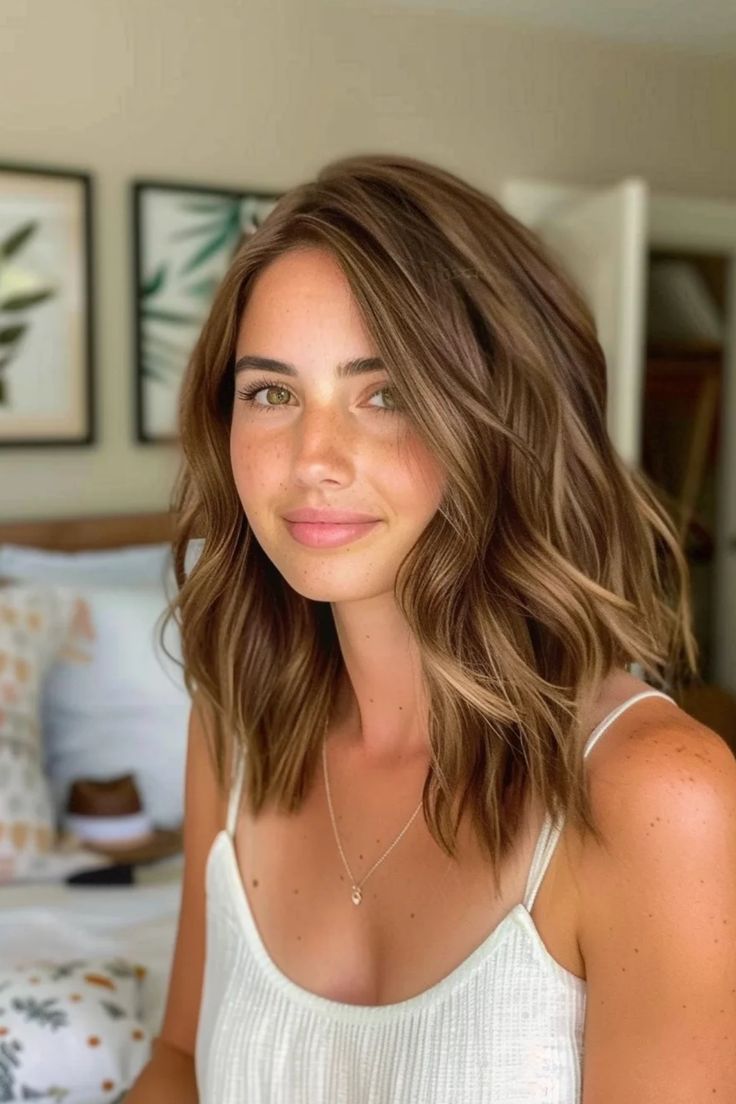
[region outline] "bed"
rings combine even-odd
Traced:
[[[0,1101],[35,1100],[68,1104],[95,1104],[121,1100],[150,1052],[150,1042],[161,1024],[173,953],[180,900],[183,855],[179,854],[135,868],[134,884],[71,885],[60,879],[10,881],[0,885]],[[66,554],[164,547],[170,539],[174,521],[168,513],[158,513],[0,523],[0,546]],[[158,703],[154,720],[160,732],[164,717],[171,730],[166,755],[179,766],[170,794],[169,822],[173,823],[183,806],[182,774],[185,755],[186,703],[180,685],[170,702]],[[76,1035],[86,1034],[85,1039],[72,1038],[73,1024],[56,1031],[65,1000],[82,1005],[95,984],[102,994],[111,1031],[117,1031],[104,1056],[102,1033],[90,1034],[89,1024],[82,1024]],[[86,1080],[79,1072],[80,1058],[70,1058],[76,1045],[96,1050],[97,1067]],[[45,1000],[14,996],[13,978],[20,975],[46,993]],[[125,964],[133,964],[137,988],[134,1020],[121,995],[128,980]],[[64,994],[42,989],[52,975],[35,976],[32,961],[55,967],[54,984],[69,983]],[[155,581],[146,580],[134,593],[155,602]],[[30,1043],[17,1026],[20,1016],[37,1031]],[[94,593],[109,599],[115,588],[109,580]],[[101,761],[108,752],[102,735],[99,742]],[[151,794],[161,789],[153,777]],[[121,1042],[123,1026],[127,1028],[126,1042]],[[62,764],[68,749],[56,759]],[[162,769],[154,762],[151,771]]]

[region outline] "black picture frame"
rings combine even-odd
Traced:
[[[55,166],[2,161],[0,165],[0,448],[89,446],[96,442],[95,393],[95,305],[93,267],[93,177],[90,171]]]
[[[283,193],[245,188],[235,189],[190,182],[137,178],[131,181],[131,206],[133,251],[134,405],[135,415],[134,438],[139,444],[174,443],[178,438],[176,430],[177,402],[182,376],[219,284],[244,237],[255,230]]]

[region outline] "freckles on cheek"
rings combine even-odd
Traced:
[[[231,447],[231,464],[235,481],[242,495],[257,495],[274,489],[277,485],[280,489],[288,480],[283,475],[282,465],[285,458],[284,447],[274,444],[267,448],[262,442],[251,439],[233,440]]]
[[[233,440],[231,444],[230,453],[231,467],[235,485],[241,498],[248,495],[249,488],[257,481],[257,472],[253,471],[257,455],[252,446],[242,441]]]
[[[232,464],[240,470],[250,467],[258,455],[258,451],[253,442],[247,440],[232,438],[230,450]]]

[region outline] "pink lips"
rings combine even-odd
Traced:
[[[364,536],[379,523],[380,519],[367,514],[351,511],[332,508],[301,507],[287,512],[284,518],[291,534],[299,543],[311,547],[323,548],[334,547],[348,543]]]
[[[326,548],[339,546],[353,541],[362,537],[380,523],[378,519],[365,522],[350,522],[336,523],[292,521],[285,519],[288,528],[292,536],[300,543],[309,547]]]
[[[359,512],[326,507],[303,507],[288,511],[283,516],[287,521],[318,523],[357,523],[370,522],[378,520],[374,516]]]

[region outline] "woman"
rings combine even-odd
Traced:
[[[193,700],[189,734],[182,911],[165,1016],[152,1058],[127,1100],[131,1102],[451,1104],[609,1104],[731,1099],[736,1091],[736,762],[724,741],[627,669],[634,663],[664,688],[697,671],[685,563],[671,523],[642,475],[626,471],[605,432],[605,365],[585,303],[532,236],[486,195],[449,173],[408,157],[345,157],[286,194],[237,255],[221,285],[189,366],[179,410],[184,460],[173,501],[180,523],[174,546],[185,670]],[[201,556],[187,575],[183,563],[188,540],[203,536]]]

